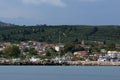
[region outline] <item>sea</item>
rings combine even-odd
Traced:
[[[120,80],[120,67],[118,66],[0,66],[0,80]]]

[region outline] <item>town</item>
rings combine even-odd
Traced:
[[[45,42],[30,41],[22,42],[15,44],[16,43],[6,42],[0,43],[0,65],[84,65],[107,66],[109,65],[114,66],[120,66],[120,45],[118,44],[105,45],[104,42],[93,41],[89,42],[82,40],[80,44],[75,44],[77,43],[71,42],[61,43],[49,44]]]

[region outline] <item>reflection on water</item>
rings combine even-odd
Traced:
[[[86,66],[1,66],[0,69],[0,79],[3,80],[120,80],[120,67],[100,67],[90,66],[92,67]]]

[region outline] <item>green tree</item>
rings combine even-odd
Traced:
[[[37,55],[37,51],[33,48],[30,48],[28,51],[30,55],[34,56]]]
[[[85,51],[85,48],[80,46],[79,46],[75,48],[75,51]]]
[[[28,58],[34,57],[32,56],[38,57],[37,50],[36,52],[35,48],[29,48],[28,50],[28,54],[25,56]]]
[[[74,42],[66,42],[64,47],[64,51],[67,52],[74,52],[75,50],[75,46]]]
[[[3,57],[3,53],[4,55],[3,51],[0,51],[0,57]]]
[[[115,45],[116,44],[112,43],[107,45],[107,50],[116,50]]]
[[[47,51],[46,56],[48,56],[53,57],[58,55],[56,51],[54,50],[56,49],[51,48]]]
[[[21,52],[18,46],[12,45],[14,46],[9,46],[4,49],[5,56],[8,58],[12,58],[10,57],[14,58],[18,58]]]

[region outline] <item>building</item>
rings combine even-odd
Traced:
[[[102,62],[109,61],[110,57],[109,59],[109,56],[99,56],[98,61]]]
[[[120,61],[120,52],[116,51],[109,51],[107,52],[107,56],[111,57],[110,58],[111,63],[112,62],[116,62]]]
[[[83,57],[87,56],[88,53],[85,51],[77,51],[79,52],[74,52],[74,55],[78,57]]]

